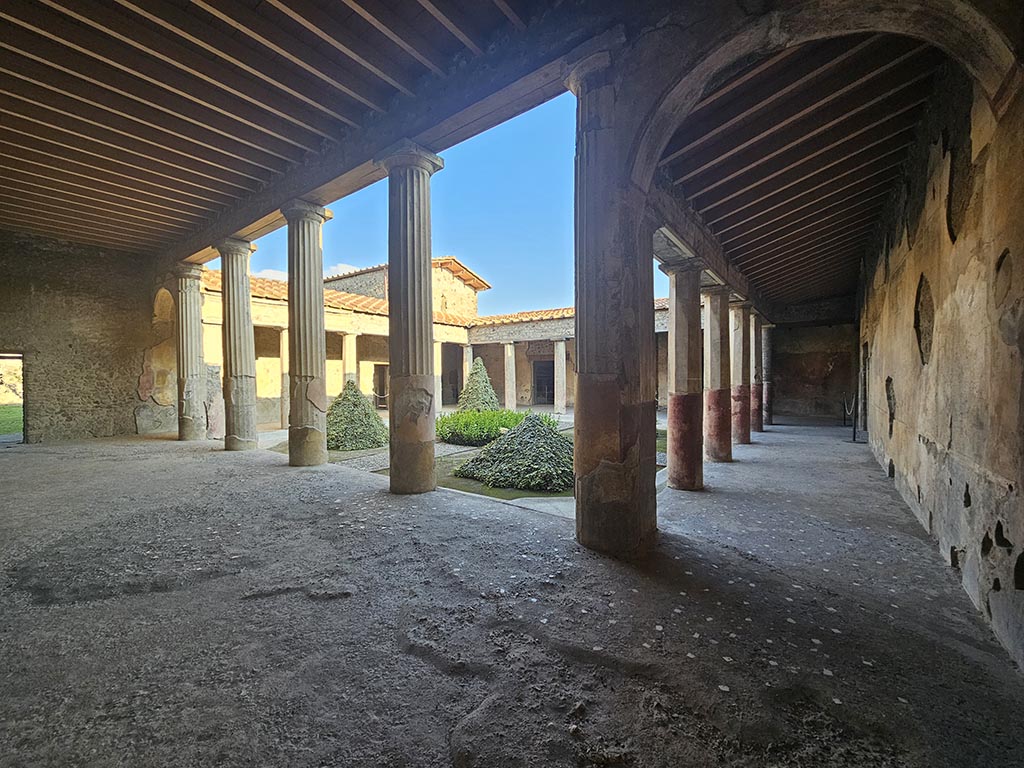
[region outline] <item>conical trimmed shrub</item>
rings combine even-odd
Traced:
[[[334,400],[327,413],[327,447],[331,450],[349,451],[383,447],[388,444],[389,436],[388,428],[373,407],[368,398],[361,393],[354,381],[347,381],[339,397]]]
[[[460,466],[452,473],[457,476],[476,479],[491,487],[553,492],[566,491],[574,486],[573,445],[571,440],[558,432],[552,419],[531,413],[518,425],[481,450],[477,455]]]
[[[459,397],[457,411],[488,411],[497,410],[501,408],[482,359],[477,357],[474,361],[468,378]]]

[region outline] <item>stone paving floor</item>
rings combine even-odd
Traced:
[[[863,445],[850,445],[846,429],[778,427],[736,450],[735,464],[707,466],[708,491],[660,493],[660,541],[643,563],[616,562],[577,547],[570,520],[452,491],[400,498],[386,493],[387,478],[343,467],[289,468],[285,456],[267,451],[227,454],[216,445],[137,440],[3,447],[0,457],[0,766],[635,766],[1017,768],[1024,754],[1024,682]]]

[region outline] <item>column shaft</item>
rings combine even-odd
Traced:
[[[736,444],[750,444],[750,307],[746,304],[731,307],[731,351],[732,367],[731,371],[732,391],[732,438]]]
[[[566,344],[564,339],[554,340],[554,412],[558,414],[566,414],[567,406],[567,367]]]
[[[206,370],[203,353],[202,307],[201,280],[203,267],[193,264],[182,264],[177,271],[178,296],[177,307],[177,373],[178,395],[178,439],[183,441],[194,440],[205,440],[207,436],[207,419],[205,402],[206,390]]]
[[[472,367],[473,361],[473,349],[471,344],[462,345],[462,377],[461,388],[464,389],[468,381]]]
[[[290,361],[289,370],[290,396],[289,419],[289,463],[293,466],[315,466],[327,463],[326,422],[327,401],[326,382],[326,343],[324,309],[322,225],[330,216],[324,208],[302,200],[293,200],[281,209],[288,222],[288,300]]]
[[[665,269],[669,276],[668,377],[667,483],[670,487],[683,490],[699,490],[703,488],[702,342],[700,296],[701,269],[697,267],[684,269]]]
[[[764,432],[763,415],[763,400],[762,321],[760,316],[752,313],[750,322],[751,356],[750,418],[751,431]]]
[[[343,360],[344,382],[352,381],[358,384],[358,334],[346,333],[343,337]]]
[[[433,345],[434,386],[436,410],[437,414],[441,412],[443,404],[443,346],[442,342],[435,341]]]
[[[516,410],[517,404],[516,364],[515,355],[515,343],[504,343],[503,348],[504,354],[503,358],[504,362],[504,405],[507,410]]]
[[[249,242],[230,238],[217,246],[222,258],[223,352],[223,366],[225,417],[225,450],[245,450],[257,448],[256,401],[256,372],[254,334],[251,313],[251,295],[249,279],[249,264],[252,247]]]
[[[280,399],[280,425],[282,429],[287,429],[289,424],[290,402],[289,359],[289,331],[287,327],[280,331],[279,340],[281,392]]]
[[[731,389],[729,318],[729,289],[723,288],[705,292],[704,344],[705,365],[704,420],[704,443],[706,460],[716,462],[727,462],[732,460]]]
[[[579,62],[566,83],[577,97],[575,179],[576,400],[575,411],[576,530],[578,542],[590,548],[627,557],[645,548],[656,536],[656,361],[653,302],[653,226],[645,220],[646,194],[629,179],[632,133],[619,127],[615,78],[610,75],[611,56],[601,51]]]
[[[762,407],[764,424],[773,425],[773,389],[772,356],[773,326],[763,324],[762,329],[762,368],[763,388]]]
[[[390,488],[393,493],[420,493],[436,488],[434,452],[436,400],[433,347],[430,204],[430,175],[444,166],[441,159],[408,141],[402,141],[382,161],[389,174],[389,346]]]

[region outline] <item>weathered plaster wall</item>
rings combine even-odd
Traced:
[[[24,353],[25,423],[26,441],[35,442],[131,434],[135,432],[134,408],[138,403],[137,389],[145,350],[152,345],[151,333],[154,293],[151,274],[141,256],[122,254],[64,242],[0,231],[0,350]]]
[[[868,347],[868,423],[872,449],[923,526],[937,539],[941,551],[960,573],[963,586],[1018,662],[1024,664],[1024,401],[1022,392],[1024,336],[1024,102],[1019,96],[998,125],[964,76],[951,72],[939,88],[944,97],[930,107],[922,137],[909,162],[909,181],[878,239],[863,288],[861,334]]]
[[[841,422],[843,415],[843,403],[851,401],[855,394],[857,334],[855,325],[846,324],[829,326],[797,327],[778,326],[773,331],[774,414],[779,415],[826,417]]]
[[[434,267],[432,271],[432,291],[434,310],[448,313],[462,317],[476,317],[478,313],[477,292],[447,269]]]

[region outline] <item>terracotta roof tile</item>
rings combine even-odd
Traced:
[[[527,311],[515,313],[485,316],[481,316],[470,320],[470,327],[476,327],[553,320],[570,319],[575,317],[574,307]],[[654,299],[654,311],[663,311],[668,309],[668,297]]]
[[[432,267],[445,269],[477,291],[487,290],[492,287],[478,275],[467,267],[454,256],[445,256],[432,259]],[[325,277],[325,282],[357,276],[386,269],[388,265],[385,263]]]

